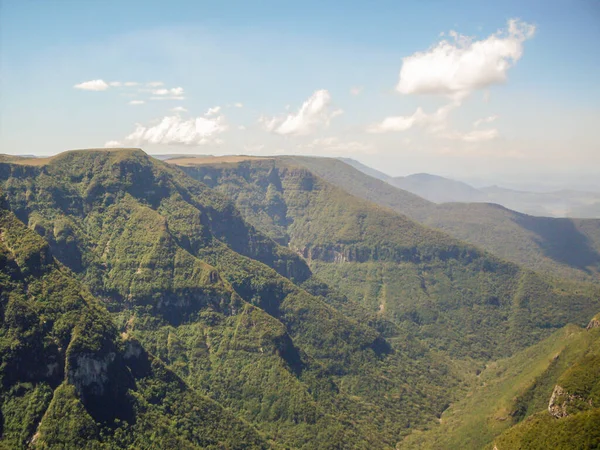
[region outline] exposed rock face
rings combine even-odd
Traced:
[[[597,315],[590,321],[586,328],[586,330],[589,330],[593,328],[600,328],[600,315]]]
[[[97,395],[103,395],[105,385],[108,380],[109,365],[114,361],[116,355],[113,351],[98,359],[97,355],[89,354],[85,354],[81,355],[76,358],[76,364],[75,368],[69,371],[69,381],[76,386],[80,393],[84,387],[92,387],[92,392]]]
[[[566,410],[568,402],[564,401],[564,397],[567,393],[560,385],[556,385],[551,396],[548,407],[548,410],[551,415],[557,418],[565,417],[569,415]]]
[[[548,410],[551,415],[557,418],[568,417],[573,411],[573,407],[584,398],[578,395],[571,394],[559,385],[556,385],[550,399]],[[591,405],[591,399],[588,403]]]

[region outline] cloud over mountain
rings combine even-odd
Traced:
[[[314,92],[302,105],[297,113],[279,117],[261,117],[260,121],[266,130],[277,134],[293,136],[310,134],[320,128],[324,128],[328,127],[331,120],[344,112],[340,109],[332,110],[331,107],[332,100],[329,91],[322,89]]]
[[[432,94],[456,97],[464,97],[473,91],[506,81],[508,69],[520,59],[523,53],[523,43],[534,35],[536,26],[514,19],[508,21],[507,30],[501,30],[482,40],[476,40],[452,31],[449,33],[452,40],[442,40],[425,52],[418,52],[404,58],[396,90],[403,94]]]

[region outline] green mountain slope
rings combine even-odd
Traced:
[[[563,383],[564,376],[583,364],[587,367],[587,359],[600,350],[600,330],[588,331],[570,324],[540,342],[518,353],[512,357],[491,363],[473,380],[473,388],[469,394],[446,410],[440,419],[440,423],[423,432],[418,431],[410,435],[399,444],[400,449],[440,448],[449,449],[454,448],[471,449],[492,448],[495,441],[499,449],[534,448],[527,445],[516,444],[515,433],[524,427],[528,429],[539,420],[557,425],[564,419],[557,420],[547,412],[550,399],[557,383]],[[555,436],[539,448],[555,448],[560,440]],[[580,439],[588,433],[574,429],[571,436]],[[564,448],[594,448],[576,445]],[[540,437],[548,433],[538,430]],[[600,378],[597,372],[595,377],[596,383]]]
[[[548,448],[567,449],[596,448],[600,447],[600,330],[598,326],[600,322],[597,317],[588,327],[589,338],[592,342],[581,351],[582,355],[552,383],[553,387],[550,395],[546,384],[546,389],[540,389],[537,382],[524,396],[530,402],[528,410],[535,413],[506,431],[494,440],[494,449],[544,449]],[[533,409],[532,400],[542,390],[545,402]]]
[[[583,324],[598,307],[598,289],[566,283],[560,284],[510,263],[505,262],[440,232],[423,226],[391,211],[355,197],[325,181],[297,163],[295,157],[216,164],[201,161],[195,166],[189,164],[184,168],[187,173],[232,197],[248,221],[302,255],[319,277],[374,313],[397,324],[407,335],[415,335],[432,347],[454,357],[495,358],[508,355],[535,342],[571,321]]]
[[[210,448],[266,448],[266,442],[250,427],[212,401],[196,393],[158,360],[149,355],[137,341],[128,336],[120,337],[107,311],[68,271],[54,260],[45,241],[27,228],[10,212],[0,208],[0,312],[2,319],[0,330],[0,401],[1,409],[0,444],[10,448],[111,448],[115,447]]]
[[[338,293],[314,277],[303,259],[250,226],[230,201],[174,167],[148,157],[139,150],[67,152],[37,166],[15,163],[0,163],[0,187],[11,211],[47,242],[54,255],[105,304],[118,331],[140,342],[144,348],[198,394],[209,396],[258,428],[270,443],[297,448],[391,448],[412,427],[422,426],[440,414],[461,380],[445,358],[431,352],[408,334]]]
[[[320,177],[358,197],[388,208],[424,224],[441,230],[457,238],[487,250],[500,257],[534,270],[561,277],[598,282],[600,270],[600,219],[572,219],[537,217],[515,212],[498,205],[483,203],[449,203],[436,205],[409,192],[396,188],[385,182],[371,177],[337,159],[328,158],[288,157],[295,163],[307,168]]]

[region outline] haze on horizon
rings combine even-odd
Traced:
[[[425,171],[483,184],[501,183],[526,186],[598,188],[600,95],[597,79],[600,68],[600,3],[594,1],[505,2],[487,5],[476,2],[381,2],[377,4],[305,2],[300,5],[274,3],[219,2],[63,1],[44,2],[4,0],[0,15],[1,53],[0,153],[49,155],[73,148],[124,146],[142,148],[150,154],[299,154],[353,158],[393,176]]]

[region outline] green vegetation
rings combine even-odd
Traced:
[[[549,389],[540,389],[537,383],[532,387],[532,391],[545,391],[547,403],[528,410],[538,410],[521,422],[507,430],[494,440],[495,447],[499,449],[544,449],[548,448],[567,449],[596,448],[600,447],[600,328],[594,328],[586,332],[591,343],[578,350],[582,355],[573,364],[559,376],[550,397],[548,393]],[[525,397],[531,397],[527,391]]]
[[[206,395],[242,419],[252,423],[272,445],[314,448],[391,448],[410,428],[428,423],[441,413],[448,401],[448,387],[460,386],[460,376],[444,358],[435,355],[411,336],[403,335],[390,323],[374,318],[367,323],[359,322],[361,307],[315,279],[304,260],[248,225],[228,199],[182,173],[178,168],[153,160],[139,150],[70,152],[58,156],[42,167],[2,164],[2,187],[8,207],[44,240],[39,239],[111,312],[103,329],[113,329],[125,338],[139,341],[152,364],[162,364],[198,395]],[[99,340],[94,326],[82,326],[67,347],[67,363],[88,347],[104,353],[103,365],[116,350]],[[135,418],[141,406],[128,383],[127,370],[106,375],[115,382],[106,390],[116,398],[127,398],[128,405],[117,407]],[[112,418],[109,408],[84,389],[83,402],[96,424]],[[179,436],[181,427],[174,416],[166,423]],[[60,412],[72,394],[61,390],[62,399],[56,406]],[[154,394],[137,380],[135,392]],[[128,427],[129,444],[137,435],[136,427]],[[157,405],[164,407],[164,394]],[[172,401],[184,394],[175,392]]]
[[[570,322],[582,325],[600,308],[598,288],[554,280],[503,261],[478,249],[381,207],[352,196],[296,164],[296,157],[277,160],[254,160],[218,165],[203,164],[183,168],[187,173],[233,198],[248,221],[301,254],[318,277],[372,313],[396,324],[406,335],[417,336],[429,346],[453,357],[487,359],[505,357],[536,342]],[[279,206],[276,215],[268,216],[268,199],[276,197]]]
[[[398,448],[405,449],[432,448],[487,448],[500,435],[525,419],[524,423],[528,423],[529,418],[541,411],[556,421],[547,412],[548,404],[555,386],[563,374],[580,361],[590,352],[600,350],[600,336],[597,331],[592,333],[570,324],[542,341],[518,353],[512,357],[490,363],[472,380],[473,386],[471,392],[444,412],[440,419],[440,424],[424,432],[417,431],[406,438]],[[509,445],[497,448],[521,448]],[[551,444],[544,448],[554,448]]]
[[[222,407],[190,390],[186,384],[157,360],[148,355],[136,340],[119,338],[108,313],[70,273],[53,259],[45,242],[21,223],[12,213],[0,209],[0,309],[3,321],[0,330],[0,400],[2,423],[2,444],[10,448],[131,448],[149,447],[206,448],[239,447],[243,441],[246,447],[266,447],[266,442],[250,427],[226,411]]]
[[[70,151],[38,164],[13,159],[0,161],[0,406],[0,447],[16,448],[394,448],[417,438],[435,448],[438,425],[466,398],[488,398],[511,418],[488,430],[467,438],[468,445],[487,445],[511,424],[521,424],[535,416],[559,379],[575,394],[567,409],[574,416],[591,413],[584,403],[597,397],[594,373],[598,361],[583,351],[590,347],[577,326],[560,329],[571,321],[583,326],[600,307],[597,287],[552,279],[503,260],[331,185],[291,159],[238,159],[224,163],[205,161],[199,166],[186,159],[184,169],[152,159],[138,149]],[[549,363],[546,355],[559,352],[562,357]]]
[[[574,219],[535,217],[515,212],[498,205],[483,203],[449,203],[437,205],[379,179],[374,178],[337,159],[327,158],[287,157],[286,160],[305,167],[323,179],[355,196],[393,210],[426,225],[437,228],[454,237],[482,248],[500,257],[536,271],[564,278],[598,282],[600,270],[600,219]]]

